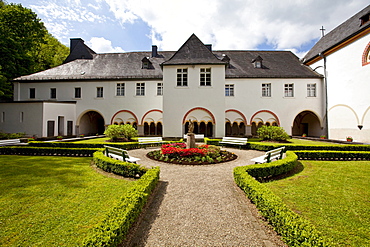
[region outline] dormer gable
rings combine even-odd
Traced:
[[[263,69],[261,68],[263,68],[263,64],[262,63],[263,59],[259,56],[256,57],[256,58],[251,61],[251,63],[253,63],[255,68]]]
[[[361,24],[359,25],[362,26],[366,24],[370,21],[370,13],[368,13],[360,17]]]
[[[141,60],[142,64],[141,68],[144,69],[154,69],[153,65],[150,60],[149,57],[145,57]]]

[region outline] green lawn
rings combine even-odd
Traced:
[[[2,155],[0,159],[0,246],[78,246],[88,231],[101,220],[104,216],[133,183],[126,180],[109,178],[98,173],[90,167],[91,158],[27,156],[10,156]]]
[[[337,246],[370,246],[370,161],[337,161],[302,161],[303,171],[288,178],[267,183],[266,184],[275,194],[282,198],[287,205],[295,212],[310,220],[326,237],[332,237]]]
[[[107,137],[103,137],[101,138],[96,138],[86,139],[77,141],[75,142],[84,143],[90,143],[105,142],[107,140],[111,139]]]

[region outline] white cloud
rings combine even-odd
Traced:
[[[368,4],[368,0],[330,0],[326,1],[318,0],[282,0],[278,1],[272,0],[257,1],[253,0],[190,0],[184,1],[162,0],[150,1],[124,0],[105,0],[116,17],[121,23],[132,22],[139,17],[151,27],[151,37],[153,44],[157,44],[163,50],[177,50],[193,32],[205,43],[212,43],[215,49],[255,49],[262,43],[267,43],[277,49],[298,49],[305,44],[320,37],[320,28],[322,24],[328,31],[335,27],[363,8]]]
[[[106,39],[102,37],[93,37],[90,39],[91,40],[85,43],[93,50],[98,53],[111,53],[124,52],[124,50],[120,47],[113,47],[111,41]]]

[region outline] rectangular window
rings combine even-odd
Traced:
[[[20,122],[22,123],[24,120],[24,112],[20,112]]]
[[[31,99],[35,99],[35,88],[29,88],[29,98]]]
[[[294,97],[294,89],[293,84],[284,84],[284,97]]]
[[[97,93],[96,97],[99,98],[103,98],[103,87],[97,87]]]
[[[139,96],[144,96],[145,94],[145,83],[136,83],[136,95]]]
[[[2,112],[1,117],[1,122],[5,122],[5,112]]]
[[[73,134],[73,121],[67,121],[67,135],[70,136]]]
[[[157,95],[163,95],[163,83],[157,83]]]
[[[200,71],[200,86],[211,86],[211,68],[201,68]]]
[[[234,96],[234,85],[232,84],[227,84],[229,85],[225,85],[225,96]]]
[[[316,84],[307,84],[307,97],[316,97]]]
[[[188,71],[186,67],[185,69],[177,69],[177,86],[188,86],[188,73],[187,75]]]
[[[265,83],[263,84],[262,85],[262,97],[271,97],[271,83]]]
[[[117,83],[116,86],[116,96],[124,96],[125,94],[125,83]]]
[[[50,91],[50,98],[52,99],[56,99],[56,88],[51,88]]]
[[[81,98],[81,88],[79,87],[77,88],[75,88],[74,98]]]

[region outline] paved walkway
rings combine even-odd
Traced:
[[[285,246],[276,234],[260,218],[253,204],[248,200],[243,192],[234,184],[232,171],[234,167],[251,164],[251,158],[261,155],[261,152],[248,150],[227,149],[239,155],[235,161],[216,165],[196,166],[173,165],[154,161],[147,158],[144,154],[155,149],[130,150],[130,155],[141,159],[140,163],[146,166],[161,166],[161,178],[156,192],[142,217],[135,226],[124,246],[257,246]]]

